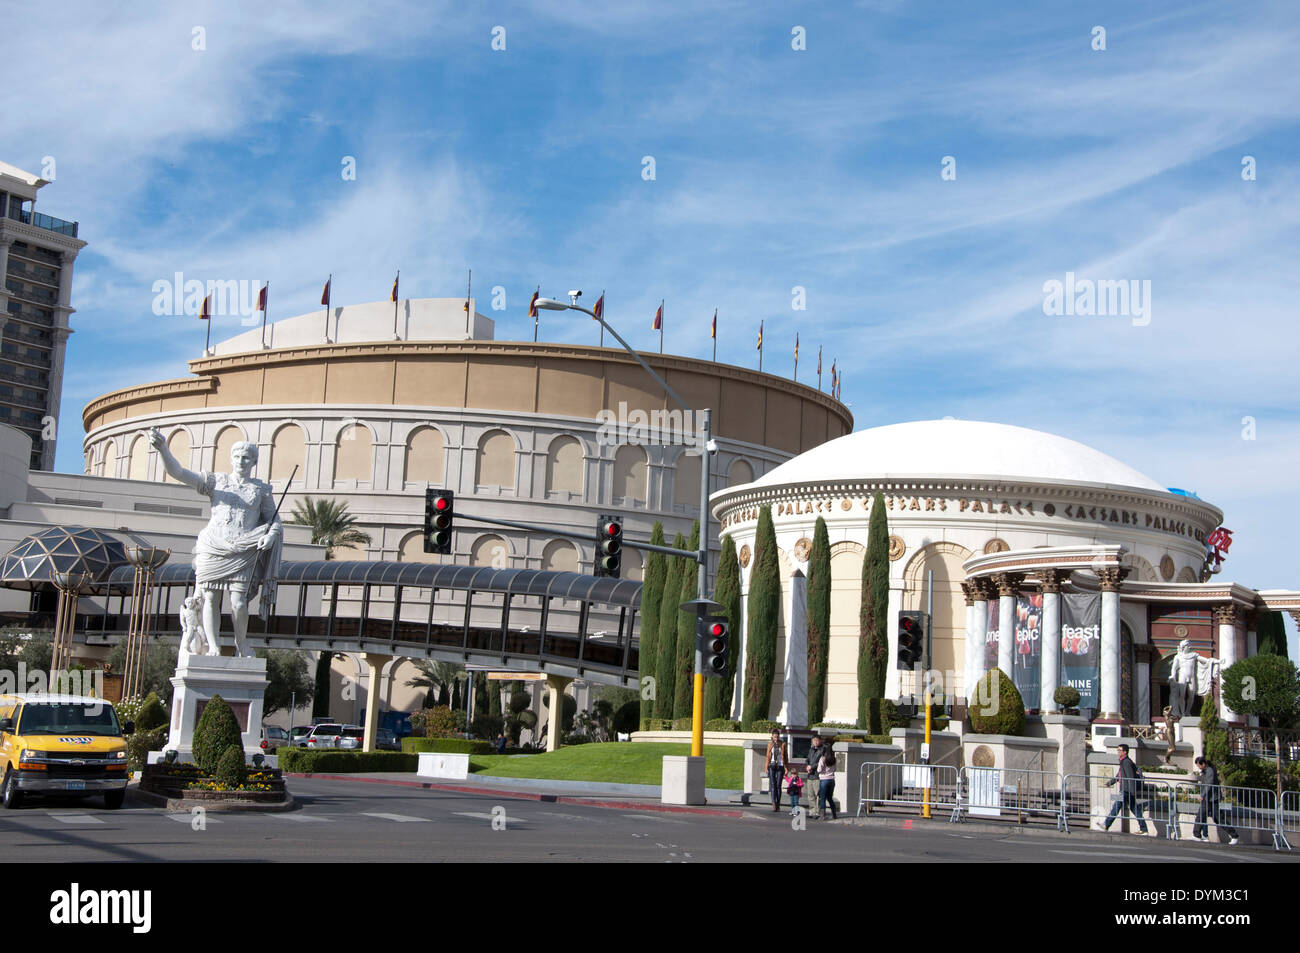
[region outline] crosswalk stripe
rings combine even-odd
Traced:
[[[509,824],[516,824],[525,823],[525,819],[500,815],[495,815],[491,813],[479,812],[451,812],[456,816],[471,818],[479,820],[487,820],[491,821],[500,818]]]
[[[171,813],[166,815],[171,820],[182,823],[189,824],[193,821],[194,815],[187,813]],[[212,824],[221,823],[224,821],[212,816],[212,812],[205,811],[204,824]]]
[[[429,818],[411,816],[407,815],[389,813],[373,812],[361,812],[361,815],[398,822],[429,822]]]
[[[270,815],[294,822],[328,822],[332,818],[311,815],[290,814]]]
[[[52,813],[48,815],[65,824],[76,824],[101,825],[105,823],[102,819],[86,814],[62,814]]]

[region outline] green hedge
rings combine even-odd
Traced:
[[[777,730],[784,733],[784,727],[779,722],[765,719],[758,719],[753,721],[747,730],[752,733],[769,733],[773,730]]]
[[[672,730],[679,731],[688,731],[692,730],[693,724],[693,720],[691,716],[686,716],[672,720]]]
[[[282,771],[293,773],[358,773],[381,772],[414,772],[418,765],[418,754],[407,752],[360,752],[333,750],[317,750],[298,748],[283,749],[279,759],[279,766]]]
[[[739,722],[724,718],[717,718],[709,720],[705,723],[704,730],[711,732],[738,732],[741,730]]]
[[[644,719],[646,731],[663,731],[672,730],[672,719],[658,718],[651,717]]]
[[[452,753],[476,755],[487,755],[493,752],[493,746],[488,741],[453,738],[430,738],[406,737],[401,740],[402,753],[434,752],[439,753]]]

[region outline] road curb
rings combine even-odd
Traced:
[[[674,805],[595,797],[548,794],[491,787],[478,787],[467,785],[442,784],[433,782],[369,777],[346,774],[286,773],[284,777],[322,780],[347,781],[510,798],[550,803],[576,805],[608,809],[633,810],[662,813],[675,813],[736,818],[745,817],[745,810]]]

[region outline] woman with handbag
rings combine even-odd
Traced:
[[[769,788],[771,796],[773,813],[779,811],[782,792],[782,782],[784,778],[789,760],[787,745],[781,738],[778,730],[773,728],[767,748],[765,759],[769,780]]]

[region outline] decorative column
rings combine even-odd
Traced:
[[[1041,711],[1054,714],[1059,708],[1053,696],[1060,683],[1061,617],[1060,595],[1063,572],[1059,569],[1052,568],[1039,571],[1043,596],[1041,671]]]
[[[786,632],[782,705],[777,719],[788,727],[801,727],[807,724],[808,705],[807,662],[807,588],[806,579],[802,570],[794,569],[790,581],[789,617]]]
[[[147,655],[148,635],[153,627],[152,593],[154,589],[156,572],[169,558],[171,550],[139,545],[128,547],[126,551],[127,558],[134,568],[132,596],[126,645],[126,657],[123,674],[122,698],[130,698],[139,695],[143,681],[144,660]]]
[[[1017,597],[1026,574],[1008,572],[995,574],[991,577],[999,595],[999,623],[998,666],[1008,677],[1012,677],[1014,662],[1016,611]]]
[[[966,676],[965,693],[968,707],[976,692],[976,686],[985,669],[985,646],[987,635],[988,601],[993,588],[987,579],[977,578],[968,583],[973,601],[970,625],[967,630]]]
[[[368,686],[365,706],[366,710],[363,725],[363,750],[369,752],[376,751],[377,730],[379,725],[379,710],[381,698],[380,682],[382,670],[385,664],[392,660],[393,656],[377,653],[365,652],[360,654],[361,661],[365,666],[368,678]]]
[[[560,745],[559,736],[563,730],[562,723],[562,697],[566,688],[574,679],[555,675],[547,675],[545,683],[547,688],[549,701],[547,740],[547,747],[548,753],[557,750]]]
[[[1218,653],[1220,661],[1220,674],[1237,661],[1236,629],[1241,617],[1241,609],[1234,604],[1214,606],[1213,613],[1218,632]],[[1220,690],[1220,717],[1222,721],[1240,724],[1244,723],[1240,715],[1228,708]]]
[[[1119,592],[1120,586],[1129,571],[1126,567],[1116,566],[1097,570],[1101,591],[1101,712],[1098,720],[1109,721],[1122,721],[1122,709],[1120,697],[1121,661],[1120,599]]]
[[[55,685],[57,673],[67,670],[70,663],[72,636],[74,631],[79,590],[91,581],[91,574],[79,569],[60,572],[52,572],[50,577],[58,591],[58,596],[50,675],[50,691],[56,691]]]

